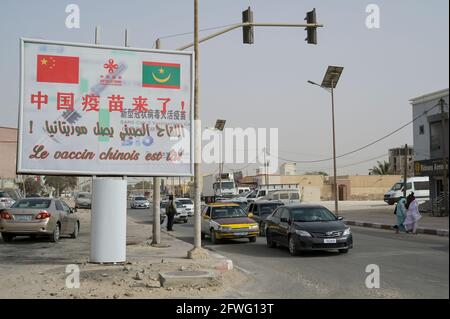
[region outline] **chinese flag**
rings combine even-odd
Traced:
[[[79,57],[65,56],[43,55],[37,55],[37,82],[43,82],[64,83],[75,84],[79,83]]]

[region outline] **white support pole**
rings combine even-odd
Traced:
[[[97,263],[120,263],[126,261],[126,230],[127,208],[127,181],[124,179],[102,178],[96,178],[93,175],[92,179],[91,220],[90,255],[90,262]],[[95,44],[99,44],[99,28],[96,26],[95,35]]]
[[[126,218],[127,200],[126,196],[127,180],[107,178],[94,178],[92,197],[91,224],[90,253],[90,262],[95,263],[121,263],[126,261]]]

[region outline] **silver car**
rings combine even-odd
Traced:
[[[4,242],[10,242],[17,236],[48,236],[53,243],[59,241],[61,235],[67,235],[74,239],[79,235],[80,224],[78,216],[64,201],[58,199],[41,197],[39,198],[27,198],[18,200],[13,206],[0,212],[0,231]]]
[[[91,209],[91,194],[87,192],[82,192],[78,193],[75,199],[75,207],[76,209],[81,208],[86,208]]]

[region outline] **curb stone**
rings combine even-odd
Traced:
[[[203,247],[211,252],[211,256],[219,260],[219,262],[214,266],[215,270],[222,271],[228,271],[233,270],[233,261],[230,259],[224,256],[217,253],[214,249],[207,247]],[[175,235],[166,231],[161,229],[161,232],[163,232],[172,237],[178,240]]]
[[[379,223],[374,223],[359,221],[347,220],[346,219],[345,224],[350,225],[369,228],[375,228],[379,229],[392,230],[392,225],[383,224]],[[449,237],[449,231],[444,229],[436,229],[424,228],[420,227],[418,228],[417,229],[417,233],[422,234],[433,235],[440,236]]]

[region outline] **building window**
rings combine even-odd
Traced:
[[[420,125],[419,128],[419,135],[423,135],[425,130],[424,129],[424,125]]]

